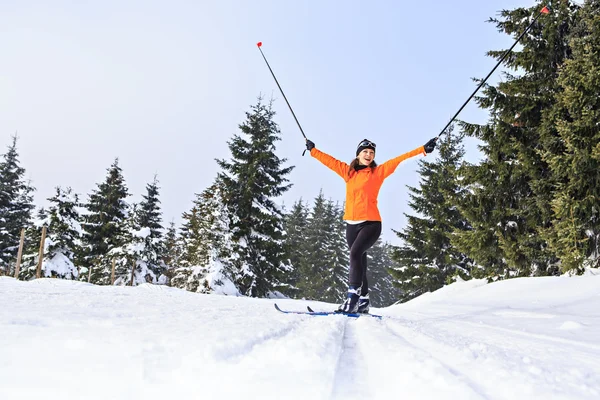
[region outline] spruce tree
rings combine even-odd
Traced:
[[[80,204],[78,195],[73,192],[71,188],[62,189],[61,187],[56,187],[56,194],[47,200],[51,203],[48,209],[48,228],[46,241],[47,249],[44,258],[44,270],[43,275],[49,277],[57,277],[67,279],[74,279],[78,278],[79,270],[76,265],[77,259],[81,252],[81,240],[82,236],[81,217],[79,213]]]
[[[419,188],[409,187],[411,201],[409,205],[419,215],[406,215],[408,222],[407,227],[401,232],[396,232],[404,244],[395,250],[392,258],[398,264],[391,272],[402,292],[402,300],[409,300],[423,293],[436,290],[443,286],[456,273],[466,278],[470,272],[470,261],[467,256],[456,249],[452,242],[452,237],[458,233],[468,231],[468,225],[455,204],[456,199],[462,196],[463,190],[457,179],[457,171],[464,153],[462,142],[464,135],[455,135],[450,131],[440,139],[438,158],[431,161],[419,160],[419,171],[421,180]]]
[[[171,221],[166,231],[164,242],[163,265],[164,263],[166,269],[165,274],[167,278],[166,284],[169,286],[173,286],[171,282],[174,276],[174,272],[179,264],[182,252],[181,247],[181,243],[178,235],[176,226],[174,221]]]
[[[367,272],[369,287],[369,296],[371,306],[378,307],[384,307],[394,304],[401,296],[401,292],[394,284],[395,281],[391,273],[394,268],[395,264],[392,258],[392,253],[393,247],[388,243],[384,243],[380,238],[368,252],[368,264]]]
[[[157,283],[157,278],[153,271],[149,269],[143,257],[147,254],[146,240],[150,233],[150,228],[142,227],[140,221],[140,208],[139,204],[134,203],[129,205],[127,217],[121,240],[119,240],[120,246],[117,246],[110,250],[110,258],[115,261],[115,285],[128,285],[135,286],[145,283]]]
[[[573,23],[573,10],[577,7],[566,2],[556,0],[548,2],[554,13],[542,15],[520,42],[522,49],[511,53],[504,61],[504,67],[518,71],[513,74],[505,72],[503,81],[495,86],[487,85],[478,101],[480,107],[490,111],[490,121],[483,125],[462,123],[466,133],[483,141],[480,148],[485,158],[477,165],[465,165],[461,172],[464,184],[468,187],[468,194],[460,199],[459,207],[472,229],[458,234],[455,242],[459,249],[473,258],[480,268],[475,272],[475,276],[485,276],[491,279],[550,274],[555,273],[556,256],[548,247],[540,232],[552,225],[548,204],[551,196],[553,179],[550,169],[539,153],[543,113],[552,107],[558,88],[556,80],[558,68],[570,54],[567,38]],[[499,31],[517,37],[540,11],[542,4],[532,7],[501,11],[501,20],[492,19]],[[499,59],[505,51],[490,51],[489,55]]]
[[[162,240],[163,230],[161,223],[162,217],[160,206],[158,181],[155,175],[153,182],[146,186],[147,192],[137,207],[135,213],[132,213],[133,219],[133,223],[130,230],[128,251],[131,257],[136,259],[136,282],[165,283],[166,277],[161,277],[165,271],[165,267],[163,261],[164,245]]]
[[[190,291],[206,293],[217,292],[225,292],[221,286],[232,280],[233,272],[225,267],[233,255],[227,218],[227,211],[224,204],[222,195],[223,187],[221,181],[217,179],[213,184],[196,197],[193,207],[190,211],[183,214],[183,221],[180,238],[177,245],[181,250],[178,260],[177,266],[173,272],[172,286],[183,288]],[[226,291],[229,295],[233,293]]]
[[[282,290],[285,295],[296,298],[304,297],[298,287],[298,282],[302,279],[301,275],[302,265],[306,257],[306,231],[308,220],[308,213],[307,204],[306,206],[301,199],[294,203],[291,211],[285,215],[284,221],[286,258],[291,270],[285,274],[286,289]]]
[[[200,281],[207,272],[207,267],[209,260],[210,246],[209,239],[206,235],[210,228],[210,221],[206,218],[207,214],[205,213],[208,207],[206,203],[210,195],[210,191],[207,189],[201,194],[197,194],[192,208],[189,212],[185,212],[182,217],[183,221],[181,228],[180,241],[181,253],[171,281],[172,286],[196,292],[200,289]]]
[[[283,263],[284,259],[283,236],[283,217],[281,209],[273,201],[291,188],[286,177],[294,167],[284,167],[285,159],[280,159],[276,154],[276,141],[281,140],[278,126],[273,119],[275,114],[272,108],[272,103],[265,105],[259,97],[258,103],[246,115],[246,119],[239,127],[242,134],[236,134],[228,143],[232,158],[228,161],[224,160],[216,160],[223,171],[219,175],[219,179],[224,185],[224,199],[229,215],[229,228],[232,235],[236,257],[228,261],[236,285],[242,294],[257,297],[265,296],[281,288],[287,267]]]
[[[314,200],[312,208],[309,213],[305,230],[305,242],[302,248],[302,260],[300,263],[299,279],[297,285],[301,297],[309,299],[318,300],[322,299],[324,289],[328,286],[326,274],[328,253],[330,253],[326,239],[331,233],[334,227],[329,223],[327,215],[327,202],[321,189],[318,196]]]
[[[126,200],[129,195],[117,158],[108,170],[105,181],[97,185],[97,189],[90,195],[86,206],[88,213],[84,218],[83,228],[85,232],[84,239],[86,255],[85,260],[86,267],[92,267],[91,283],[100,284],[110,284],[112,261],[116,260],[116,276],[122,277],[122,284],[127,282],[126,278],[131,267],[126,257],[126,252],[124,248],[126,244],[127,222],[130,207]]]
[[[20,238],[21,229],[30,226],[31,213],[34,208],[32,193],[35,189],[24,179],[25,169],[20,164],[17,149],[17,139],[15,135],[10,146],[0,162],[0,270],[9,275],[15,264]]]
[[[317,195],[308,216],[305,231],[305,243],[302,247],[302,257],[300,264],[298,285],[300,296],[311,299],[332,302],[339,302],[344,296],[347,290],[348,268],[349,262],[347,244],[345,238],[345,226],[342,220],[343,211],[339,204],[334,203],[330,200],[326,200],[322,191]]]
[[[560,259],[562,272],[582,272],[586,266],[595,267],[600,266],[600,0],[586,1],[577,14],[577,24],[572,33],[570,44],[572,55],[561,67],[558,78],[559,91],[555,107],[546,114],[543,148],[541,154],[550,167],[555,188],[551,202],[552,220],[552,228],[544,231],[544,237],[548,239],[551,247]]]
[[[347,295],[349,263],[349,252],[345,234],[345,223],[343,220],[344,209],[339,204],[329,200],[326,205],[325,223],[330,227],[327,235],[323,236],[321,241],[322,245],[327,251],[324,268],[320,273],[324,275],[324,284],[318,298],[323,301],[336,303],[344,300]]]

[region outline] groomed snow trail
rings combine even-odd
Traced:
[[[50,279],[22,282],[0,276],[0,331],[4,335],[0,350],[0,400],[40,399],[148,399],[179,398],[343,400],[361,399],[594,399],[600,396],[600,280],[595,276],[569,280],[531,279],[487,285],[472,281],[455,285],[403,305],[372,311],[386,316],[381,320],[369,317],[313,316],[277,313],[271,300],[196,294],[161,286],[105,287]],[[278,299],[277,303],[286,310],[304,310],[308,304],[316,310],[331,309],[331,304]]]

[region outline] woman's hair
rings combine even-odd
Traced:
[[[348,176],[349,178],[352,172],[352,171],[356,170],[357,166],[360,166],[358,158],[354,158],[352,162],[350,163],[348,172]],[[370,163],[369,167],[373,170],[377,165],[375,161],[374,160]]]

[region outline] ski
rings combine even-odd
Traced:
[[[365,313],[346,313],[332,312],[335,314],[340,314],[344,315],[355,316],[357,317],[363,315],[369,316],[381,319],[384,316]],[[315,311],[309,306],[307,306],[307,310],[310,312],[314,313]]]
[[[341,315],[348,317],[355,318],[362,316],[368,316],[377,318],[381,319],[382,316],[370,314],[352,313],[344,313],[329,311],[315,311],[308,307],[307,306],[308,311],[293,311],[283,310],[274,302],[274,307],[279,311],[286,314],[292,314],[307,315],[318,316]]]

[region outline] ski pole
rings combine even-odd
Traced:
[[[550,14],[550,9],[548,6],[544,6],[533,20],[521,34],[516,40],[513,44],[502,56],[498,62],[470,96],[451,119],[447,124],[441,131],[437,137],[439,138],[456,118],[487,80],[493,73],[497,68],[512,51],[513,49],[521,39],[529,30],[540,16],[543,14]]]
[[[265,56],[261,48],[263,42],[259,42],[258,41],[257,46],[261,54],[271,73],[279,89],[289,108],[305,140],[308,140],[296,116],[279,83],[276,77]],[[304,155],[304,154],[306,150],[305,150],[302,155]]]

